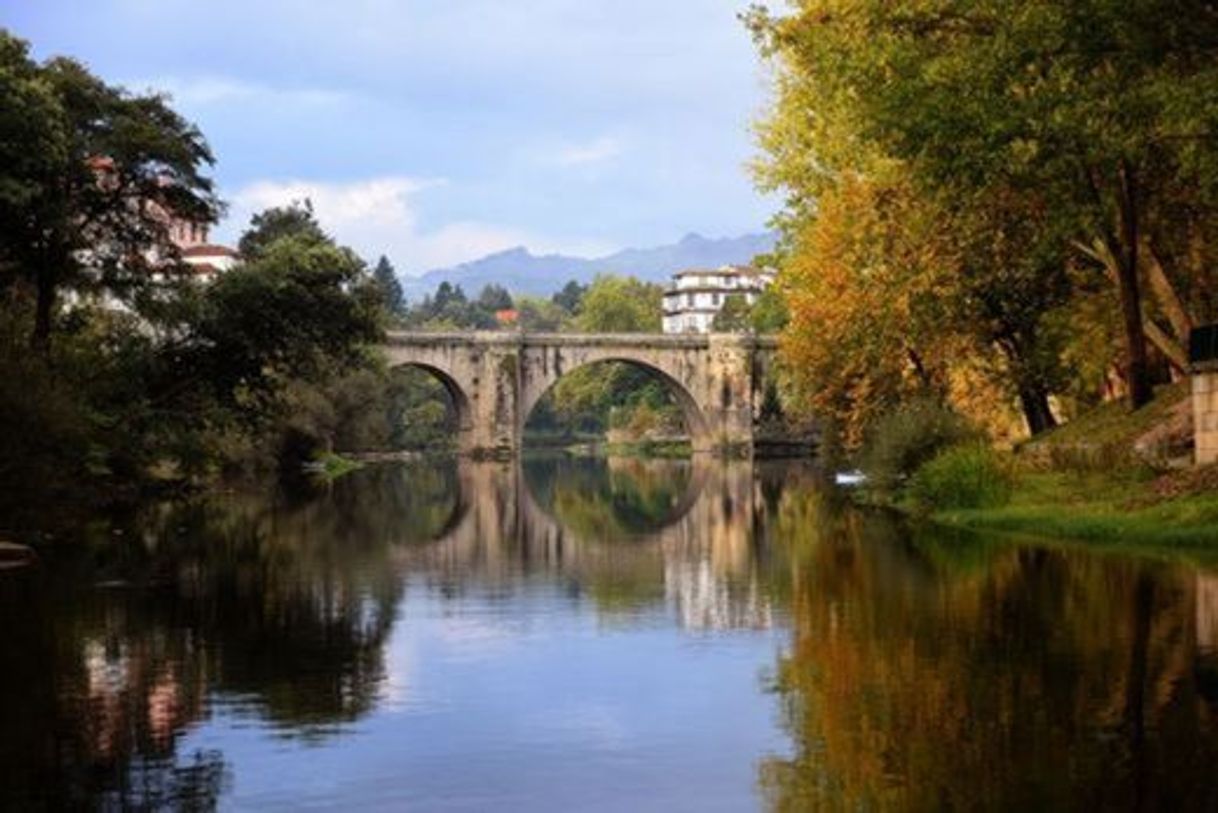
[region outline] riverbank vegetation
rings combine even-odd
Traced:
[[[860,459],[870,478],[858,495],[865,502],[894,507],[918,518],[962,528],[1073,539],[1106,546],[1164,550],[1218,545],[1218,466],[1190,467],[1178,457],[1188,407],[1187,388],[1178,385],[1161,389],[1151,404],[1131,413],[1116,403],[1108,404],[1010,450],[994,448],[977,429],[943,407],[921,402],[899,409],[880,420]]]
[[[214,158],[201,131],[174,111],[167,97],[113,87],[70,58],[34,61],[25,42],[0,31],[0,369],[0,490],[10,502],[69,491],[76,500],[188,487],[239,474],[277,469],[295,474],[309,460],[328,471],[340,452],[454,448],[454,412],[442,384],[421,370],[388,371],[375,349],[387,326],[427,330],[512,329],[629,332],[659,329],[661,286],[606,275],[585,286],[573,281],[549,299],[513,296],[492,284],[472,298],[448,282],[418,303],[406,303],[392,264],[384,256],[372,267],[325,232],[306,200],[256,213],[241,238],[235,268],[204,273],[186,263],[173,237],[176,225],[212,225],[225,210],[209,175]],[[554,437],[636,431],[642,439],[679,431],[680,416],[668,390],[636,367],[616,365],[572,372],[538,407],[533,424]]]
[[[1153,395],[1186,376],[1188,335],[1193,325],[1218,318],[1218,219],[1218,107],[1212,103],[1218,68],[1209,45],[1218,40],[1218,19],[1205,4],[1036,1],[966,3],[804,0],[778,14],[758,5],[745,18],[774,70],[774,102],[757,127],[763,155],[755,167],[761,187],[787,196],[778,222],[784,238],[775,258],[792,319],[782,338],[795,403],[816,416],[847,455],[863,460],[892,433],[893,414],[910,416],[918,403],[936,403],[990,441],[996,451],[983,452],[974,438],[955,439],[898,473],[906,497],[918,481],[930,503],[959,502],[965,483],[941,490],[969,469],[988,478],[1008,469],[1044,473],[1043,489],[1032,474],[1014,480],[1009,513],[1052,491],[1080,457],[1109,458],[1108,470],[1118,479],[1161,474],[1188,450],[1064,442],[1093,430],[1156,424],[1165,407]],[[1213,516],[1181,505],[1147,513],[1163,523],[1213,522]],[[972,501],[1001,501],[1003,490],[995,485],[971,494]],[[1065,498],[1045,514],[1079,514]]]
[[[0,350],[0,489],[9,501],[67,491],[77,500],[154,486],[176,487],[237,469],[299,463],[338,446],[352,449],[387,442],[400,424],[393,414],[411,406],[368,348],[380,338],[388,296],[358,256],[323,232],[306,203],[259,213],[241,240],[241,263],[204,284],[170,239],[175,222],[212,223],[223,210],[207,174],[213,158],[201,133],[178,115],[160,95],[136,95],[106,83],[69,58],[33,61],[24,42],[0,32]]]

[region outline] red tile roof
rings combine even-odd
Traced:
[[[211,244],[204,244],[189,247],[181,251],[182,258],[203,257],[226,257],[239,258],[238,252],[226,246]]]

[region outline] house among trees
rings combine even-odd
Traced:
[[[762,291],[773,281],[774,273],[767,269],[759,269],[748,266],[726,265],[716,269],[692,269],[681,271],[673,275],[673,281],[663,295],[663,333],[710,333],[715,318],[731,295],[741,295],[749,306],[753,305]]]
[[[210,224],[173,216],[169,230],[170,239],[179,252],[181,261],[190,268],[195,279],[203,283],[211,282],[217,276],[232,269],[238,262],[240,254],[234,249],[223,245],[208,242]]]
[[[139,211],[145,222],[160,223],[164,229],[164,236],[176,251],[178,260],[188,268],[193,279],[203,283],[211,282],[217,275],[232,269],[238,262],[240,255],[234,248],[208,242],[211,224],[209,219],[179,213],[168,195],[163,199],[150,195],[138,197],[132,208]],[[88,167],[94,175],[101,190],[119,192],[121,187],[114,160],[106,156],[93,156],[87,160]],[[142,260],[154,280],[160,280],[165,267],[176,259],[154,240],[143,253]],[[157,177],[155,187],[158,191],[172,185],[168,177]]]

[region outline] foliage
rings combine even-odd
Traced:
[[[421,302],[407,310],[403,318],[404,325],[409,328],[427,330],[461,330],[465,329],[492,330],[499,326],[495,313],[501,309],[504,302],[511,308],[511,297],[503,288],[493,285],[486,286],[476,299],[470,302],[461,286],[446,281],[439,284],[434,295],[425,296]]]
[[[395,270],[386,256],[382,255],[379,259],[373,271],[373,278],[378,289],[385,309],[392,317],[400,317],[405,313],[406,307],[403,291]]]
[[[311,201],[307,199],[281,207],[273,207],[252,215],[250,226],[240,239],[238,245],[240,255],[249,260],[259,259],[269,246],[284,238],[293,238],[305,244],[316,245],[331,242],[316,219]]]
[[[987,444],[973,442],[955,446],[943,451],[917,469],[910,480],[907,491],[909,497],[918,508],[925,511],[951,509],[989,508],[1002,505],[1009,501],[1013,485],[1013,476],[1010,464]]]
[[[959,342],[946,327],[944,300],[944,247],[938,239],[938,217],[921,205],[905,181],[899,178],[884,180],[844,179],[838,188],[826,192],[817,218],[803,226],[781,276],[789,298],[791,320],[784,334],[782,347],[797,392],[815,414],[836,424],[849,447],[857,447],[868,424],[906,399],[944,393],[948,361],[956,356]]]
[[[479,307],[492,313],[498,311],[514,308],[513,300],[509,292],[501,286],[494,284],[488,284],[480,291],[477,301]]]
[[[57,57],[39,65],[29,58],[27,44],[0,29],[0,284],[22,283],[34,290],[35,308],[31,332],[33,343],[46,348],[63,293],[100,291],[122,296],[147,283],[149,268],[176,255],[169,237],[170,214],[204,223],[214,220],[220,208],[210,180],[201,173],[213,156],[199,131],[169,107],[163,96],[137,96],[102,82],[77,61]]]
[[[318,455],[452,440],[452,416],[439,383],[389,373],[370,350],[380,339],[382,322],[402,308],[400,284],[384,256],[373,276],[359,257],[326,235],[307,200],[257,213],[240,241],[242,263],[206,285],[180,273],[169,228],[177,219],[206,225],[222,208],[202,170],[212,159],[202,135],[157,96],[136,96],[106,84],[69,59],[53,59],[39,65],[29,58],[26,44],[0,31],[0,370],[0,484],[19,500],[18,488],[39,492],[69,484],[79,491],[191,481],[225,470],[278,463],[291,467]],[[506,290],[490,285],[473,304],[457,288],[440,286],[427,318],[493,327],[493,310],[512,306]],[[26,352],[31,335],[41,353]]]
[[[603,434],[611,428],[626,429],[635,425],[635,413],[640,413],[639,421],[650,429],[660,426],[679,426],[684,422],[672,391],[652,372],[637,365],[617,362],[604,362],[574,370],[560,379],[538,403],[529,419],[528,430],[550,432],[559,431],[570,436],[585,433]]]
[[[794,317],[784,347],[806,373],[800,387],[814,410],[855,429],[877,410],[871,392],[880,387],[879,410],[907,396],[911,348],[927,345],[923,370],[951,378],[957,358],[1003,383],[1035,435],[1056,423],[1049,395],[1086,396],[1085,387],[1107,386],[1106,367],[1119,366],[1134,405],[1148,401],[1156,357],[1146,352],[1144,333],[1167,353],[1187,329],[1190,314],[1213,306],[1199,291],[1211,289],[1215,241],[1210,217],[1218,186],[1213,147],[1215,64],[1203,55],[1218,32],[1218,21],[1200,3],[1036,0],[971,2],[801,0],[783,17],[758,6],[746,17],[761,48],[775,65],[775,105],[758,127],[765,159],[756,166],[761,186],[786,193],[787,207],[777,221],[786,233],[779,255]],[[1072,366],[1062,363],[1083,340],[1103,361],[1090,361],[1087,382],[1072,381]],[[1095,283],[1115,284],[1116,296],[1077,319],[1080,291],[1096,306]],[[923,322],[899,305],[907,293],[913,303],[936,301],[941,317]],[[946,343],[919,330],[924,325],[946,327]],[[1156,300],[1144,304],[1142,277],[1150,275]],[[837,363],[820,350],[845,340]],[[1110,336],[1124,335],[1124,347],[1114,354]],[[888,292],[873,290],[872,277],[884,279]],[[908,328],[910,340],[897,342],[892,334]],[[900,210],[911,218],[886,216],[885,210]]]
[[[859,455],[860,466],[868,477],[869,487],[881,492],[894,492],[923,465],[951,446],[978,439],[977,431],[957,413],[938,400],[922,398],[907,402],[899,408],[880,417],[868,431],[866,442]]]
[[[580,308],[584,296],[589,287],[581,284],[575,280],[571,280],[558,292],[553,295],[552,302],[570,316],[576,314]]]
[[[751,309],[750,318],[752,330],[759,334],[769,334],[778,333],[786,328],[790,320],[790,314],[785,293],[780,283],[773,283],[762,290]]]
[[[24,483],[35,489],[70,482],[82,492],[92,485],[140,485],[157,472],[172,479],[207,477],[219,469],[267,464],[288,457],[294,461],[347,442],[380,441],[392,435],[376,365],[362,347],[379,339],[380,302],[361,261],[345,248],[299,236],[285,236],[261,249],[256,259],[234,268],[206,287],[172,278],[160,284],[147,307],[138,312],[81,304],[62,317],[57,341],[46,354],[24,354],[20,336],[33,320],[33,305],[15,288],[2,303],[4,332],[0,339],[0,422],[22,430],[5,445],[0,478],[8,487]],[[367,429],[379,420],[379,431]]]
[[[518,319],[517,323],[521,330],[528,332],[554,332],[559,331],[570,314],[554,299],[545,299],[538,297],[520,296],[515,299],[518,313]]]
[[[744,295],[739,293],[733,293],[726,297],[720,309],[715,315],[712,321],[712,330],[719,332],[744,332],[750,330],[752,326],[752,309]]]
[[[284,237],[270,244],[253,260],[221,276],[204,293],[197,324],[179,346],[179,352],[211,386],[217,398],[230,401],[232,407],[260,409],[284,378],[307,378],[318,370],[322,358],[355,360],[358,345],[378,339],[378,302],[373,288],[367,282],[363,263],[349,250],[330,243],[315,244],[298,237]]]
[[[658,285],[641,281],[635,278],[606,275],[598,275],[583,295],[578,313],[571,322],[577,331],[593,333],[659,332],[661,327],[663,288]]]

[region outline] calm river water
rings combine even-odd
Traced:
[[[753,809],[1214,809],[1218,802],[1218,578],[1184,564],[908,529],[888,516],[853,511],[800,464],[537,459],[520,466],[447,462],[375,466],[311,493],[234,494],[99,519],[40,543],[40,567],[0,574],[0,809],[748,810]]]

